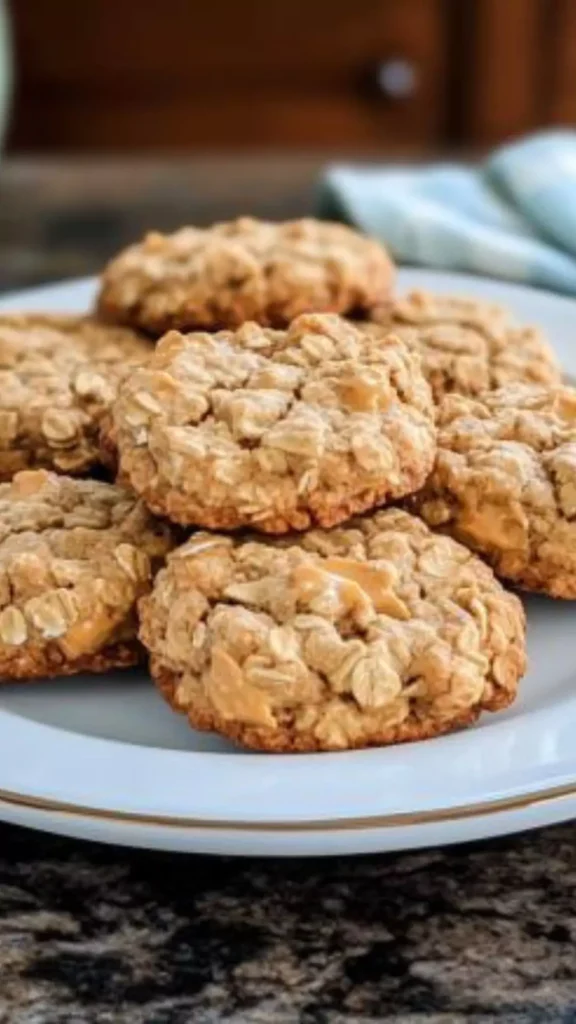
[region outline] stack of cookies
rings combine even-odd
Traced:
[[[153,678],[168,702],[198,729],[213,730],[251,748],[276,751],[336,750],[432,737],[473,722],[483,710],[499,710],[512,702],[525,667],[525,627],[522,603],[495,578],[558,597],[576,598],[576,392],[561,385],[559,368],[544,338],[534,328],[517,326],[501,307],[446,296],[394,294],[394,269],[383,247],[346,227],[309,220],[274,225],[244,218],[207,229],[184,228],[169,236],[153,234],[121,253],[104,271],[93,317],[5,317],[0,319],[0,551],[0,660],[3,677],[22,679],[131,665],[147,652]]]

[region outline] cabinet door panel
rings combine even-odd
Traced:
[[[20,84],[12,137],[14,145],[58,149],[106,149],[302,145],[369,146],[390,143],[432,145],[440,139],[445,121],[446,43],[446,5],[440,0],[213,0],[202,4],[186,0],[80,0],[15,0],[13,7]]]

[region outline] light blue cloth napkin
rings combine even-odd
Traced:
[[[558,131],[532,136],[497,150],[480,168],[469,168],[449,163],[422,167],[367,167],[336,165],[328,168],[320,184],[318,205],[320,216],[343,220],[382,240],[397,261],[438,268],[465,271],[518,281],[576,295],[576,132]]]

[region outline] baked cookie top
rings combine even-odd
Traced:
[[[208,228],[184,227],[170,235],[150,233],[140,242],[122,251],[104,270],[98,306],[101,315],[114,322],[125,323],[158,335],[172,328],[185,329],[203,328],[212,330],[237,327],[249,319],[267,326],[282,327],[304,312],[364,313],[388,298],[394,268],[383,246],[343,225],[306,219],[276,224],[243,217],[234,221],[216,224]]]
[[[474,400],[457,395],[447,396],[439,408],[439,447],[434,470],[423,489],[411,503],[432,526],[441,528],[483,554],[499,574],[526,588],[565,598],[576,598],[576,392],[573,388],[518,385],[504,387]]]
[[[309,314],[297,318],[286,331],[273,331],[248,322],[236,332],[181,334],[172,331],[161,340],[147,366],[134,372],[123,384],[113,408],[113,440],[118,446],[121,472],[153,510],[179,523],[216,528],[233,528],[250,525],[269,533],[308,528],[311,524],[334,525],[354,513],[420,488],[432,465],[435,449],[435,431],[430,390],[422,375],[418,356],[401,341],[382,330],[370,338],[367,332],[333,315]]]
[[[7,480],[23,468],[49,468],[63,473],[82,474],[103,461],[103,455],[99,443],[100,426],[116,393],[118,383],[136,365],[148,358],[153,347],[129,329],[110,327],[87,317],[24,314],[0,316],[0,480]]]
[[[511,382],[560,384],[561,372],[555,356],[541,331],[535,327],[518,325],[504,307],[486,302],[416,290],[394,300],[374,315],[377,321],[387,326],[405,340],[417,346],[422,358],[423,371],[431,386],[435,400],[439,402],[445,393],[455,392],[472,396]]]
[[[433,533],[419,519],[393,508],[351,522],[343,528],[272,541],[199,534],[169,556],[166,568],[160,571],[151,594],[141,602],[141,637],[150,652],[153,677],[175,709],[187,714],[193,726],[222,733],[250,747],[279,751],[333,750],[421,739],[473,722],[482,709],[497,710],[512,702],[525,667],[524,614],[520,601],[502,588],[487,565],[453,540]]]
[[[136,662],[137,657],[135,601],[150,588],[153,573],[171,545],[168,529],[153,519],[140,501],[122,488],[93,480],[78,480],[41,471],[23,471],[10,482],[0,485],[0,674],[6,678],[22,678],[98,670]]]

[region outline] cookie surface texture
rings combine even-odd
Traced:
[[[153,233],[120,253],[104,270],[98,306],[101,315],[112,322],[128,324],[158,336],[170,329],[209,329],[234,328],[251,319],[267,326],[282,327],[304,312],[362,313],[387,300],[393,277],[393,264],[380,244],[345,226],[308,219],[281,223],[262,222],[247,217],[206,228],[184,227],[169,236]]]
[[[422,291],[414,291],[396,299],[376,317],[379,321],[416,346],[421,355],[424,373],[430,384],[436,401],[451,392],[474,396],[486,390],[494,389],[511,382],[554,384],[560,383],[561,373],[556,357],[542,332],[535,327],[518,325],[504,307],[484,301]]]
[[[12,482],[0,485],[0,676],[5,679],[23,679],[74,674],[85,671],[103,671],[136,663],[142,654],[136,636],[136,601],[150,589],[153,574],[172,544],[166,527],[157,523],[133,495],[116,486],[92,480],[78,480],[42,471],[19,472]]]
[[[430,525],[447,532],[481,553],[501,576],[522,587],[561,598],[576,598],[576,390],[570,388],[510,385],[473,400],[454,395],[446,398],[439,409],[439,448],[434,470],[422,491],[411,503]]]
[[[159,572],[152,593],[140,603],[142,639],[151,653],[151,672],[167,700],[198,729],[215,731],[250,748],[281,752],[347,749],[429,738],[473,723],[482,710],[497,711],[512,702],[525,667],[524,614],[519,598],[505,591],[486,564],[452,539],[433,534],[421,520],[395,508],[352,521],[343,528],[279,540],[234,539],[223,535],[197,534],[168,558],[167,567]]]
[[[37,315],[0,315],[0,481],[6,481],[22,469],[44,468],[72,475],[84,475],[96,466],[107,464],[108,460],[99,443],[100,427],[116,394],[118,384],[134,367],[147,359],[153,347],[130,330],[102,325],[88,317]]]
[[[118,447],[121,474],[153,510],[180,524],[227,529],[250,526],[272,533],[338,524],[352,514],[412,492],[422,485],[431,467],[435,450],[434,412],[429,388],[421,373],[419,357],[401,341],[382,330],[376,337],[334,315],[299,316],[284,333],[247,323],[236,332],[182,335],[174,331],[163,337],[147,367],[134,372],[122,387],[112,415],[114,440]]]

